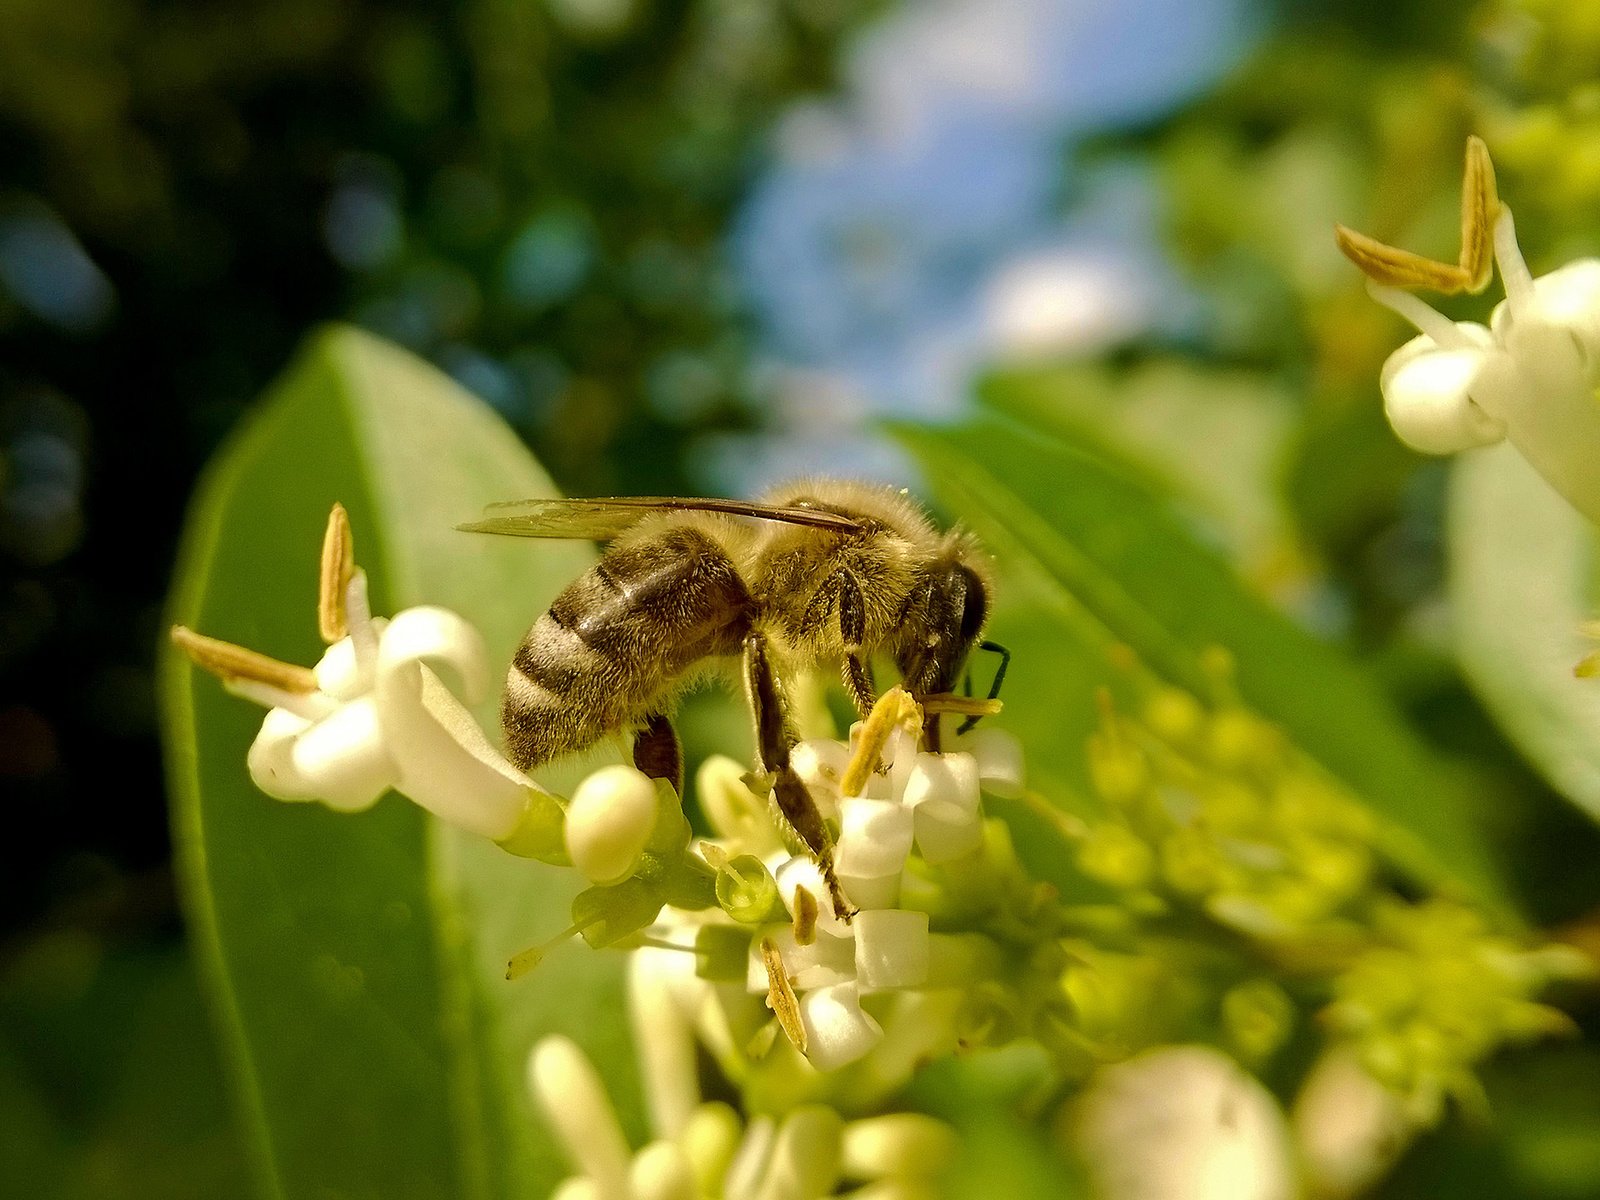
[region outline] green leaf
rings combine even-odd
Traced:
[[[162,677],[171,797],[188,910],[233,1067],[265,1196],[504,1197],[542,1194],[565,1172],[524,1093],[524,1061],[537,1034],[565,1031],[586,1047],[624,1096],[632,1096],[616,959],[569,947],[518,985],[502,979],[509,955],[565,927],[573,874],[519,858],[445,826],[395,794],[359,816],[269,800],[249,783],[244,755],[262,715],[168,652]],[[321,532],[333,501],[345,503],[379,614],[429,602],[466,614],[484,633],[493,662],[507,662],[529,623],[590,559],[587,546],[477,537],[452,528],[492,500],[553,494],[550,482],[507,428],[487,409],[425,363],[366,334],[338,327],[316,336],[250,422],[219,455],[192,506],[172,603],[171,620],[296,663],[318,658],[314,598]],[[493,702],[479,717],[495,729]]]
[[[1592,817],[1600,818],[1600,681],[1575,679],[1572,667],[1597,646],[1580,635],[1580,625],[1595,618],[1596,529],[1557,495],[1512,446],[1506,445],[1460,457],[1452,472],[1449,512],[1450,588],[1456,646],[1465,675],[1498,723],[1548,781]]]
[[[1083,451],[988,414],[961,429],[899,429],[944,505],[980,535],[1002,569],[992,634],[1017,654],[1007,681],[1007,724],[1029,747],[1031,773],[1049,784],[1081,791],[1084,737],[1094,723],[1092,690],[1114,677],[1105,657],[1118,644],[1129,646],[1164,680],[1197,692],[1208,690],[1200,652],[1220,644],[1235,656],[1240,694],[1384,817],[1384,850],[1399,866],[1432,883],[1452,882],[1501,907],[1503,887],[1467,814],[1470,797],[1412,736],[1387,700],[1352,664],[1244,590],[1219,556],[1197,543],[1180,521],[1132,480]]]

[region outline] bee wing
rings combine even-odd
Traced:
[[[700,511],[807,526],[845,534],[861,532],[864,527],[858,520],[828,512],[800,507],[786,507],[712,498],[656,497],[538,499],[497,503],[487,507],[483,519],[457,526],[461,530],[523,537],[583,539],[607,542],[654,512]]]

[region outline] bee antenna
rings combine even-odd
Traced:
[[[978,645],[980,650],[1000,655],[1001,661],[988,692],[987,699],[992,700],[997,699],[1011,661],[1011,652],[1000,644],[985,640]],[[956,732],[957,736],[963,735],[976,725],[981,718],[973,715],[963,722]],[[971,695],[969,670],[967,695]]]

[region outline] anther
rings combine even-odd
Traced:
[[[199,634],[182,625],[172,627],[170,634],[172,642],[198,666],[227,683],[242,681],[256,682],[296,695],[309,695],[318,689],[312,670],[281,661],[229,642]]]
[[[789,1040],[802,1055],[806,1052],[807,1039],[796,996],[776,943],[770,938],[762,938],[760,949],[764,966],[768,975],[769,987],[766,1006],[773,1011],[779,1025]]]
[[[353,538],[347,513],[343,506],[336,502],[330,512],[322,546],[319,575],[318,612],[319,634],[325,642],[331,644],[344,638],[349,631],[346,601],[349,585],[355,570]]]
[[[1485,143],[1473,135],[1466,144],[1461,209],[1461,247],[1457,264],[1428,258],[1387,244],[1342,225],[1335,225],[1335,239],[1341,251],[1372,281],[1382,286],[1405,289],[1422,288],[1448,294],[1481,292],[1490,282],[1497,246],[1497,227],[1503,210],[1497,194],[1494,171]]]

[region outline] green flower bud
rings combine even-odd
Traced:
[[[1115,822],[1103,822],[1093,828],[1088,837],[1078,848],[1078,862],[1085,874],[1112,887],[1123,889],[1134,889],[1146,885],[1152,873],[1154,861],[1150,847],[1129,829]]]
[[[1295,1017],[1293,1002],[1280,986],[1271,980],[1262,978],[1248,981],[1229,990],[1222,999],[1221,1013],[1224,1029],[1232,1046],[1247,1063],[1258,1064],[1266,1060],[1285,1042],[1292,1031]]]

